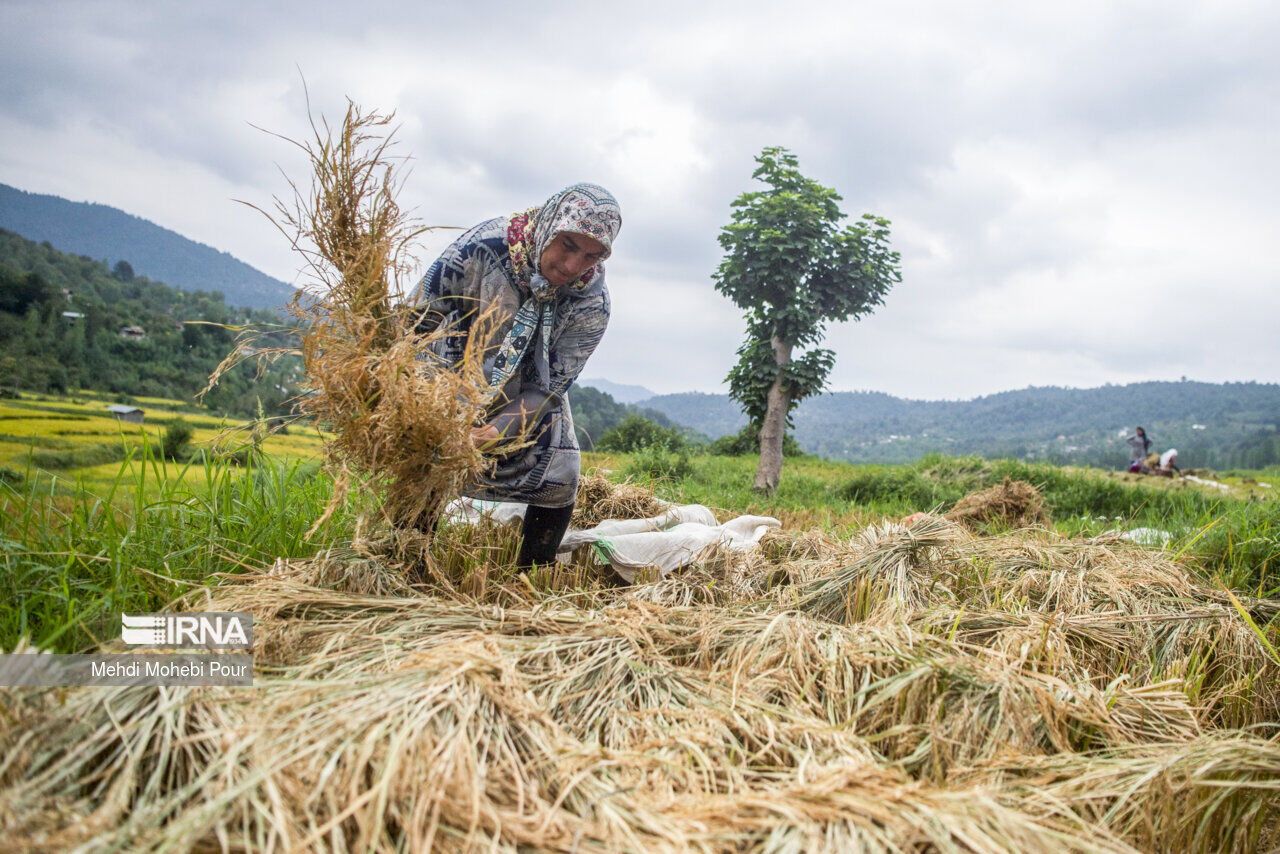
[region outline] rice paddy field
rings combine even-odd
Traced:
[[[69,492],[81,486],[102,491],[123,475],[135,482],[148,455],[143,448],[161,449],[166,428],[178,420],[192,427],[191,448],[206,451],[213,457],[214,469],[223,467],[217,458],[255,445],[251,426],[216,416],[183,401],[149,398],[131,399],[130,405],[144,410],[143,424],[118,421],[107,409],[117,401],[110,395],[86,391],[73,396],[24,395],[16,398],[0,398],[0,478],[11,483],[42,479],[56,491]],[[318,431],[297,426],[283,433],[260,431],[256,449],[271,456],[298,459],[318,459],[323,438]],[[185,468],[170,461],[162,481],[199,480],[205,476],[202,466]],[[151,482],[150,489],[162,490],[160,481]],[[158,451],[150,457],[163,457]]]
[[[237,466],[202,457],[184,466],[156,458],[164,421],[182,413],[151,401],[143,429],[103,418],[104,401],[2,400],[5,478],[0,496],[1,647],[65,652],[119,648],[119,612],[163,609],[252,611],[256,620],[253,688],[0,689],[0,835],[7,850],[420,851],[1079,851],[1267,851],[1280,844],[1280,661],[1274,564],[1280,554],[1280,502],[1263,487],[1276,473],[1235,473],[1221,490],[1004,461],[931,457],[909,467],[848,466],[809,458],[787,462],[779,492],[766,500],[748,491],[754,459],[693,456],[675,468],[657,454],[588,456],[577,518],[648,516],[658,500],[705,503],[723,520],[744,512],[782,520],[754,553],[714,552],[677,574],[622,588],[587,554],[524,578],[514,574],[515,530],[444,525],[430,543],[370,521],[371,499],[355,490],[314,533],[333,490],[305,431],[260,439],[261,452]],[[115,462],[42,468],[38,452],[67,455],[116,442],[131,449]],[[1035,486],[1031,511],[1010,513],[1012,482]],[[226,426],[186,412],[201,441]]]

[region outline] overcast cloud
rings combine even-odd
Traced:
[[[305,167],[291,147],[251,126],[299,137],[307,131],[303,75],[316,113],[339,118],[345,98],[398,114],[400,151],[414,159],[403,197],[427,223],[461,226],[535,204],[569,182],[589,179],[611,188],[623,205],[624,227],[608,270],[616,314],[586,374],[671,391],[720,391],[743,329],[738,311],[710,285],[721,252],[715,239],[735,197],[751,187],[752,158],[765,144],[791,147],[807,174],[840,191],[848,215],[869,211],[891,218],[904,278],[871,318],[830,328],[827,341],[839,354],[831,388],[877,390],[917,398],[964,398],[1027,385],[1092,386],[1149,379],[1280,380],[1280,156],[1280,6],[1272,2],[1026,3],[635,4],[631,7],[407,3],[4,2],[0,7],[0,181],[31,191],[114,205],[227,251],[279,278],[296,282],[299,263],[261,217],[232,199],[265,204]],[[423,243],[424,265],[451,237],[439,231]]]

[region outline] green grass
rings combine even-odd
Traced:
[[[0,585],[9,595],[0,613],[0,648],[11,649],[21,636],[44,648],[65,652],[83,650],[119,635],[121,612],[156,611],[194,587],[214,582],[219,574],[270,565],[277,557],[304,557],[331,545],[351,541],[351,513],[341,511],[312,539],[305,535],[329,498],[330,484],[313,463],[301,460],[270,462],[238,470],[205,462],[180,466],[156,458],[150,446],[143,446],[141,456],[118,465],[116,480],[103,492],[78,484],[69,489],[55,479],[32,478],[19,485],[0,484]]]

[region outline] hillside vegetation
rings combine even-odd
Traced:
[[[37,242],[47,242],[63,251],[106,261],[110,267],[123,260],[137,272],[185,291],[221,292],[230,305],[263,309],[284,307],[294,292],[286,283],[270,277],[229,254],[187,238],[161,226],[107,205],[71,201],[55,196],[30,193],[0,183],[0,226]],[[235,212],[228,200],[228,214]]]
[[[182,291],[83,256],[71,255],[0,229],[0,387],[11,391],[64,392],[79,389],[106,391],[125,399],[140,397],[179,398],[190,401],[205,386],[213,369],[230,351],[237,326],[250,323],[281,325],[281,318],[273,311],[230,308],[219,293]],[[269,414],[285,414],[288,400],[297,394],[301,375],[298,360],[286,357],[257,376],[248,364],[227,373],[203,400],[210,410],[252,417],[260,407]],[[266,340],[289,341],[286,331]],[[126,338],[130,326],[141,330]]]
[[[609,431],[619,426],[630,417],[638,416],[652,422],[665,430],[676,432],[686,436],[693,441],[707,441],[704,437],[689,428],[683,427],[658,410],[619,402],[611,395],[593,387],[574,384],[570,388],[568,394],[580,447],[586,450],[593,450]]]

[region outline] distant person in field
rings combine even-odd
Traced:
[[[1162,453],[1160,457],[1158,469],[1159,473],[1165,476],[1171,477],[1176,473],[1180,474],[1180,470],[1177,464],[1178,453],[1177,449],[1169,449]]]
[[[499,326],[484,362],[485,375],[499,391],[483,423],[473,429],[473,439],[479,448],[527,433],[533,445],[498,458],[494,472],[465,492],[472,498],[528,503],[517,562],[522,571],[552,562],[572,516],[580,471],[580,458],[567,393],[604,334],[611,312],[603,262],[608,258],[622,223],[619,203],[605,188],[582,182],[556,193],[544,204],[484,221],[465,232],[432,264],[414,292],[412,302],[422,311],[418,329],[423,332],[443,326],[461,334],[441,339],[434,354],[449,364],[459,363],[477,314],[494,309]]]
[[[1144,460],[1152,444],[1143,427],[1137,426],[1134,434],[1125,439],[1131,448],[1131,456],[1128,471],[1133,472],[1141,472],[1144,467]]]

